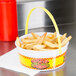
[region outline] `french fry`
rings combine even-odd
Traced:
[[[22,42],[26,44],[33,43],[37,42],[39,40],[37,39],[30,40],[28,39],[24,40],[26,39],[21,39]]]
[[[29,39],[31,40],[35,38],[33,37],[27,37],[25,38],[24,39],[24,40]]]
[[[35,39],[40,38],[40,36],[32,32],[31,33],[32,35]]]
[[[37,41],[38,44],[42,44],[45,39],[45,38],[47,34],[47,32],[46,32],[41,36],[42,37],[38,39],[40,40]]]
[[[66,38],[62,43],[62,47],[66,45],[72,38],[72,36],[70,36]]]
[[[21,48],[26,49],[26,45],[24,43],[23,45],[22,43]]]
[[[53,34],[48,34],[45,39],[46,41],[53,42],[56,37],[56,32]]]
[[[30,43],[32,44],[28,44],[26,45],[26,49],[32,50],[34,45],[36,45],[36,43]]]
[[[33,48],[34,50],[38,50],[42,49],[46,47],[45,45],[34,45]]]
[[[21,47],[21,43],[18,36],[16,39],[16,44],[20,47]]]
[[[47,37],[51,39],[55,39],[56,37],[56,32],[53,33],[55,34],[48,34]]]
[[[51,42],[53,42],[53,39],[51,39],[47,37],[46,36],[45,40]]]
[[[66,37],[67,33],[66,33],[60,37],[61,43]],[[57,37],[54,41],[54,42],[58,43],[58,39]]]
[[[55,49],[57,48],[53,48],[46,46],[45,49]]]
[[[65,35],[62,35],[60,39],[61,39],[61,43],[66,37],[67,33],[63,34]]]
[[[47,35],[48,38],[52,38],[53,33],[52,35],[51,33]]]
[[[46,41],[44,41],[44,44],[49,47],[52,48],[58,48],[58,44],[54,44],[50,42]]]

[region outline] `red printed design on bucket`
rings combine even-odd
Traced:
[[[39,69],[45,69],[49,67],[49,61],[46,59],[32,59],[31,62],[32,62],[31,66],[34,68]]]

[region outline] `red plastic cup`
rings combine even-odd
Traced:
[[[0,0],[0,41],[12,41],[16,40],[16,38],[18,35],[17,20],[17,13],[16,0]]]

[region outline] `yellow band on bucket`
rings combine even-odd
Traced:
[[[52,14],[51,15],[51,11],[50,13],[46,8],[41,7],[37,7],[32,9],[31,10],[28,15],[27,17],[25,30],[25,34],[28,34],[28,25],[30,17],[33,11],[37,8],[39,8],[45,11],[46,13],[52,21],[53,23],[57,34],[59,46],[59,53],[60,55],[62,51],[61,50],[61,42],[60,38],[59,31],[57,24]]]
[[[19,54],[20,62],[22,65],[31,69],[45,69],[45,70],[57,68],[65,63],[66,57],[66,52],[58,56],[56,56],[56,60],[54,66],[53,65],[54,57],[48,58],[33,58],[21,55],[22,54]]]

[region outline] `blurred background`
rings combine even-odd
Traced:
[[[18,27],[19,31],[22,30],[24,30],[26,22],[26,19],[29,12],[32,8],[40,6],[43,7],[47,8],[53,15],[55,18],[58,25],[60,26],[63,25],[61,26],[73,24],[75,21],[75,11],[76,13],[75,8],[75,2],[76,4],[75,0],[17,0],[17,7],[18,21]],[[44,11],[40,9],[36,9],[32,14],[30,18],[29,27],[29,29],[35,28],[46,27],[53,26],[51,21],[47,15],[46,15]]]

